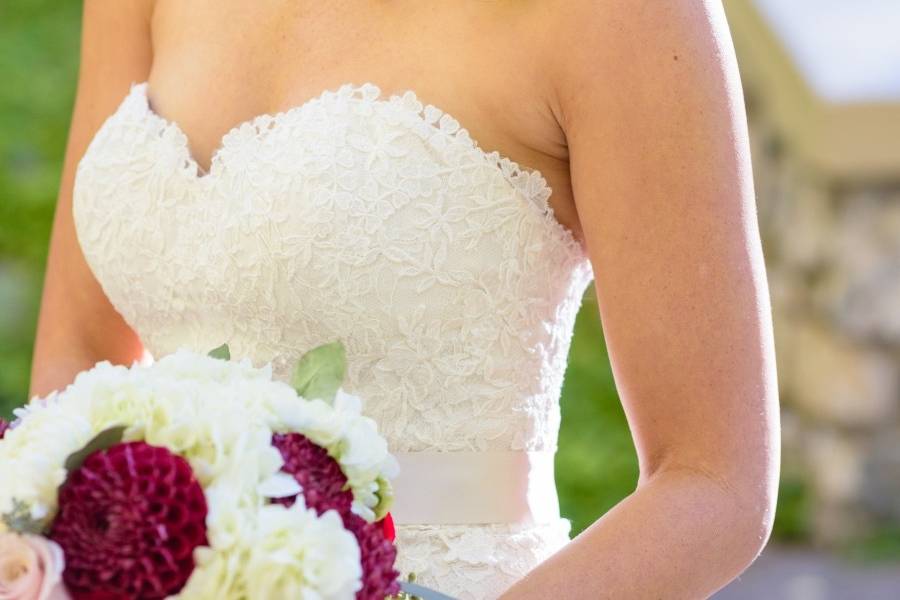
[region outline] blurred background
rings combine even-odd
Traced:
[[[802,600],[900,598],[900,0],[724,0],[741,70],[750,126],[758,208],[773,307],[783,427],[782,479],[773,538],[761,557],[742,576],[715,597],[725,599],[757,598]],[[81,3],[75,0],[0,1],[0,337],[0,417],[26,401],[31,354],[50,229],[58,187],[77,74]],[[562,398],[563,418],[556,472],[564,515],[572,520],[574,535],[635,489],[638,465],[606,355],[593,287],[588,288],[576,327]]]

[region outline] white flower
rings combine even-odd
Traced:
[[[342,439],[347,420],[322,399],[305,400],[293,394],[286,397],[273,398],[270,403],[274,416],[273,429],[279,432],[300,432],[317,444],[326,448],[338,444]]]
[[[301,492],[301,487],[291,475],[279,472],[261,483],[257,488],[257,492],[262,496],[269,498],[284,498],[294,496]]]
[[[330,510],[317,517],[315,510],[306,508],[299,500],[289,508],[279,505],[268,505],[261,509],[255,537],[250,547],[246,571],[246,588],[249,598],[352,599],[362,586],[362,573],[360,551],[355,537],[343,527],[342,520],[336,511]]]
[[[185,586],[177,595],[170,596],[165,600],[247,600],[248,596],[243,587],[244,583],[241,574],[246,562],[246,549],[242,546],[233,548],[227,551],[215,550],[202,547],[196,549],[194,553],[195,567]]]
[[[35,404],[17,412],[21,420],[15,428],[8,430],[0,446],[0,514],[9,513],[13,507],[13,499],[28,503],[34,517],[55,515],[57,490],[67,475],[63,465],[69,455],[85,445],[94,434],[87,419],[56,402]]]

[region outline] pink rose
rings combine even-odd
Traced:
[[[41,536],[8,532],[0,534],[0,600],[70,600],[62,580],[64,561],[63,551],[58,544]]]

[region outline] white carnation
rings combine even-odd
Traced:
[[[288,508],[278,504],[265,506],[259,513],[256,535],[249,549],[246,573],[246,589],[250,598],[292,598],[353,599],[362,586],[362,574],[360,550],[354,535],[345,529],[338,513],[331,509],[317,517],[315,510],[304,506],[301,500]]]
[[[35,403],[15,412],[20,419],[15,428],[8,430],[0,446],[0,514],[7,514],[13,509],[13,500],[28,503],[34,516],[41,515],[52,517],[56,512],[58,488],[66,478],[64,464],[69,455],[83,447],[95,434],[86,418],[53,400],[45,403]]]

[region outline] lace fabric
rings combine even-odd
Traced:
[[[73,216],[84,257],[112,303],[156,358],[184,346],[204,352],[227,341],[234,356],[250,357],[256,364],[272,363],[274,376],[287,381],[290,367],[307,348],[340,338],[348,351],[347,391],[360,395],[394,451],[555,450],[559,424],[559,398],[575,317],[594,273],[583,246],[555,218],[548,201],[552,191],[539,171],[526,169],[496,152],[484,152],[452,115],[419,100],[411,89],[385,98],[375,83],[345,84],[281,113],[256,117],[232,128],[222,139],[205,173],[193,158],[184,131],[152,110],[144,82],[136,83],[92,139],[77,168],[73,191]],[[461,598],[486,598],[498,593],[564,543],[569,522],[563,520],[526,530],[509,524],[398,527],[399,565],[446,592]]]
[[[497,598],[513,584],[569,541],[570,521],[561,519],[554,523],[543,526],[524,528],[503,524],[480,525],[398,526],[397,533],[398,559],[396,565],[404,578],[410,573],[415,573],[417,582],[448,594],[460,600],[476,600]]]

